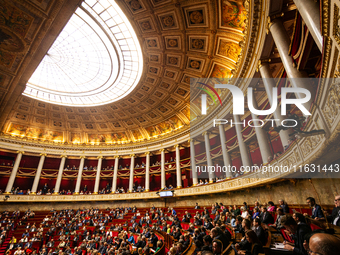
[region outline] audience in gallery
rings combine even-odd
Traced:
[[[337,254],[332,251],[339,248],[340,239],[328,234],[312,232],[303,215],[296,212],[291,216],[285,214],[280,204],[276,209],[276,219],[273,225],[264,223],[269,211],[257,201],[254,204],[254,213],[261,209],[262,214],[256,215],[247,214],[243,219],[238,206],[226,206],[221,203],[212,204],[210,209],[204,206],[202,210],[196,202],[194,216],[189,210],[179,213],[173,208],[157,208],[153,205],[148,209],[139,209],[135,206],[131,208],[127,207],[109,208],[103,211],[96,208],[75,210],[71,209],[66,209],[59,211],[52,210],[47,215],[43,217],[41,222],[34,222],[35,213],[29,209],[24,213],[17,211],[10,213],[5,211],[0,214],[0,245],[4,242],[10,232],[19,229],[25,229],[21,234],[13,236],[7,245],[8,253],[21,255],[22,254],[74,254],[81,255],[84,250],[87,255],[94,254],[109,255],[113,254],[126,255],[131,254],[129,247],[136,247],[136,254],[150,254],[162,248],[163,241],[154,233],[158,232],[171,235],[176,241],[174,246],[169,250],[169,254],[181,255],[190,245],[190,239],[195,245],[195,254],[206,254],[203,252],[212,252],[212,254],[221,254],[229,245],[232,238],[232,229],[243,237],[232,247],[240,255],[246,254],[257,255],[263,252],[263,247],[267,245],[267,225],[279,229],[284,227],[293,239],[294,243],[285,242],[285,248],[296,254],[305,255],[309,252],[323,254]],[[335,212],[339,211],[339,196],[335,197]],[[250,209],[245,202],[240,210],[243,212]],[[42,243],[36,251],[33,244],[38,242]],[[332,213],[329,217],[335,220],[338,214]],[[139,235],[135,242],[132,234]],[[113,231],[118,231],[118,236],[113,236]],[[184,223],[188,229],[183,231]],[[272,206],[270,200],[267,205]]]

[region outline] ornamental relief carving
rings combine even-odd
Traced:
[[[339,114],[340,94],[340,80],[335,78],[335,82],[331,84],[331,86],[329,90],[327,100],[326,98],[326,103],[323,109],[322,110],[323,112],[329,128],[333,128],[332,127],[335,121]]]

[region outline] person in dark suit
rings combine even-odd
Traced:
[[[221,240],[222,248],[222,252],[229,244],[230,240],[228,238],[219,227],[216,227],[211,230],[210,234],[213,240],[218,239],[220,242]]]
[[[260,219],[262,223],[267,224],[272,224],[274,223],[274,219],[270,213],[268,212],[266,207],[262,207],[262,212],[259,217],[259,219]]]
[[[204,244],[202,248],[202,251],[212,251],[212,239],[210,235],[207,235],[203,237],[203,244]]]
[[[289,208],[287,204],[286,204],[284,200],[279,200],[280,207],[283,209],[284,214],[289,213]]]
[[[324,214],[326,214],[327,218],[328,221],[332,223],[332,224],[336,226],[340,226],[340,195],[339,195],[337,196],[336,196],[334,201],[335,205],[335,206],[332,211],[332,214],[328,216],[326,211],[324,211]]]
[[[251,245],[251,249],[249,250],[242,251],[238,251],[238,255],[257,255],[261,253],[263,253],[263,247],[255,232],[252,230],[248,230],[245,234],[247,240]]]
[[[324,219],[324,215],[322,211],[322,209],[320,205],[316,204],[315,199],[312,197],[308,197],[306,200],[308,205],[312,208],[312,213],[311,217],[316,220],[323,219]],[[304,213],[304,216],[310,216],[306,213]]]
[[[200,206],[198,204],[197,202],[194,209],[200,209]]]
[[[243,218],[241,216],[237,216],[239,217],[236,217],[235,226],[233,229],[234,229],[235,233],[242,233],[243,231],[242,226],[242,222]]]
[[[152,243],[154,249],[156,249],[158,240],[158,238],[153,231],[152,233],[151,231],[151,235],[149,240],[151,244]]]
[[[205,219],[204,226],[206,229],[210,230],[214,227],[213,226],[209,220],[210,219]]]
[[[55,244],[53,237],[46,245],[46,247],[50,248],[54,247],[54,243]]]
[[[266,243],[266,235],[264,229],[262,228],[260,219],[256,218],[253,221],[253,230],[256,234],[262,245],[265,245]]]
[[[251,250],[251,245],[248,241],[245,235],[244,236],[240,242],[235,244],[235,248],[238,250]],[[251,228],[251,224],[250,220],[246,219],[243,219],[242,223],[242,227],[245,234]]]
[[[32,242],[27,242],[24,247],[25,251],[27,249],[31,249],[32,247]]]
[[[281,224],[292,234],[294,235],[294,246],[290,244],[284,244],[284,248],[288,250],[288,251],[292,251],[294,254],[301,255],[307,255],[307,252],[304,247],[305,237],[305,235],[310,233],[312,231],[310,227],[310,226],[303,222],[300,222],[298,225],[296,221],[295,221],[293,217],[284,215],[281,220]]]

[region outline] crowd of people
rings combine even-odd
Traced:
[[[10,213],[6,211],[0,214],[0,224],[1,229],[0,240],[1,245],[9,233],[23,226],[25,230],[19,238],[14,235],[8,245],[7,252],[17,255],[28,254],[52,255],[57,254],[89,254],[120,254],[124,255],[133,254],[148,255],[161,249],[164,241],[157,233],[167,234],[173,237],[174,243],[169,250],[169,255],[181,255],[193,242],[194,246],[193,254],[213,254],[220,255],[228,247],[240,255],[247,254],[257,255],[263,252],[268,243],[267,228],[270,226],[282,232],[288,240],[284,242],[284,249],[300,255],[305,255],[310,251],[333,255],[335,251],[339,250],[340,239],[321,230],[313,231],[306,222],[306,217],[321,221],[327,217],[329,223],[340,226],[340,196],[335,196],[335,206],[331,214],[327,214],[315,201],[314,197],[309,197],[305,200],[312,210],[310,215],[296,212],[290,213],[288,205],[281,199],[277,206],[271,201],[262,205],[255,201],[252,211],[245,201],[241,207],[216,203],[209,208],[205,207],[201,208],[196,202],[195,209],[178,212],[173,208],[164,209],[152,207],[147,209],[128,208],[130,207],[101,210],[97,209],[67,209],[59,211],[52,210],[41,222],[28,221],[29,217],[34,219],[35,213],[29,210],[24,213],[17,211]],[[40,242],[38,249],[32,249],[32,242]],[[240,240],[235,242],[234,235],[240,235]],[[328,253],[318,252],[328,250]],[[273,218],[273,213],[277,214]]]

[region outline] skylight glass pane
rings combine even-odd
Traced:
[[[120,99],[131,91],[138,83],[142,74],[143,59],[138,39],[130,23],[114,0],[85,0],[76,11],[55,41],[27,83],[23,94],[40,100],[58,104],[85,106],[106,104]],[[131,65],[132,56],[140,65]],[[112,89],[119,85],[120,89]],[[131,74],[131,70],[136,71]],[[119,63],[123,63],[120,67]]]

